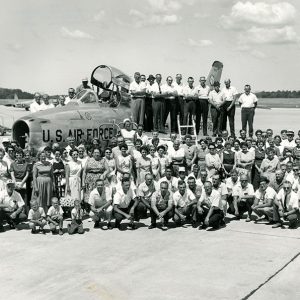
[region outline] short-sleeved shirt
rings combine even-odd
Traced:
[[[62,215],[60,216],[62,216],[64,212],[63,211],[62,207],[60,206],[59,205],[57,209],[53,206],[51,206],[48,211],[47,214],[47,216],[54,217]]]
[[[243,189],[240,183],[236,185],[235,185],[232,191],[232,196],[235,197],[239,197],[242,201],[243,199],[244,201],[243,196],[254,196],[255,194],[254,189],[252,184],[248,183],[246,187],[244,188]]]
[[[221,91],[217,92],[214,90],[212,90],[209,94],[209,102],[214,106],[218,108],[224,103],[223,95]]]
[[[184,87],[183,92],[183,93],[185,97],[197,97],[197,88],[195,87],[189,88],[191,87],[188,86]]]
[[[39,220],[41,218],[45,218],[46,216],[44,209],[41,207],[37,207],[39,208],[35,211],[32,209],[29,210],[28,216],[28,220]]]
[[[12,212],[25,205],[25,204],[21,196],[17,191],[13,191],[11,195],[8,195],[6,188],[5,190],[1,191],[0,194],[0,204],[6,205],[10,207],[2,209],[5,211]]]
[[[159,190],[159,186],[158,186],[157,182],[153,181],[149,186],[145,183],[147,182],[143,182],[138,186],[137,191],[137,196],[141,197],[150,198],[154,192]]]
[[[180,207],[182,208],[186,206],[196,199],[195,195],[188,189],[187,188],[184,194],[185,195],[181,195],[179,191],[177,191],[173,194],[173,198],[174,204],[176,207]]]
[[[176,82],[175,81],[173,85],[174,87],[177,92],[178,96],[183,96],[184,92],[184,85],[181,83],[179,84]]]
[[[14,172],[14,176],[16,180],[22,180],[25,176],[27,174],[25,173],[30,171],[28,164],[25,162],[20,164],[16,162],[12,162],[10,166],[10,172]]]
[[[201,196],[199,200],[199,204],[209,207],[207,208],[214,207],[218,208],[222,210],[223,209],[223,205],[221,199],[221,195],[218,191],[213,189],[210,195],[209,195],[204,191]]]
[[[276,196],[276,192],[273,188],[269,187],[268,186],[264,193],[259,188],[255,193],[255,198],[258,199],[259,199],[259,205],[262,204],[266,204],[268,200],[274,200]]]
[[[254,108],[255,106],[255,104],[258,100],[255,94],[254,94],[250,92],[248,95],[245,93],[244,93],[240,96],[239,100],[238,100],[241,105],[241,108]]]
[[[159,187],[162,181],[163,182],[167,182],[168,184],[168,190],[172,192],[176,191],[178,188],[178,178],[172,176],[170,180],[168,180],[166,176],[162,178],[159,181]]]
[[[169,205],[173,205],[173,193],[169,191],[167,193],[164,197],[161,195],[161,191],[158,190],[153,193],[151,197],[151,205],[155,205],[158,208],[166,209]]]
[[[165,95],[164,98],[167,99],[174,100],[175,98],[176,95],[177,97],[177,92],[173,85],[172,85],[165,84],[161,86],[162,93],[166,93],[170,95]]]
[[[114,205],[118,205],[121,208],[127,208],[132,200],[134,199],[136,195],[132,189],[129,189],[127,193],[125,194],[123,190],[123,189],[121,190],[117,190],[116,194],[114,196]]]
[[[197,92],[199,99],[207,99],[209,98],[210,88],[209,86],[205,85],[205,87],[203,87],[200,85],[198,86],[197,87]]]
[[[82,220],[82,218],[84,214],[84,212],[82,208],[78,209],[74,207],[71,211],[71,216],[73,220]]]
[[[42,105],[37,103],[35,100],[30,104],[30,112],[33,113],[40,111],[41,111],[42,107]]]
[[[228,195],[228,191],[225,183],[221,182],[218,188],[213,187],[213,190],[217,190],[219,192],[221,196]]]
[[[109,187],[104,187],[102,192],[100,196],[100,194],[97,188],[93,189],[90,194],[89,199],[89,204],[97,208],[102,206],[106,204],[107,202],[112,200],[112,189]]]
[[[131,92],[140,92],[144,90],[145,90],[145,93],[147,87],[145,82],[136,83],[138,82],[134,81],[130,83],[129,90]],[[144,95],[132,95],[132,98],[143,98],[146,96]]]
[[[230,191],[232,193],[233,188],[238,185],[240,184],[239,177],[238,180],[235,182],[234,183],[231,177],[229,177],[225,179],[225,182],[228,192]]]
[[[236,88],[232,86],[228,87],[230,88],[224,87],[222,90],[223,96],[225,101],[233,101],[235,96],[239,93],[238,92]]]
[[[299,209],[299,201],[297,193],[296,193],[292,191],[291,192],[289,196],[287,196],[287,204],[286,202],[287,211],[290,211],[294,209]],[[286,193],[285,192],[282,188],[278,193],[276,197],[276,198],[279,202],[282,207],[283,209],[285,204],[285,202],[284,204],[285,198]]]

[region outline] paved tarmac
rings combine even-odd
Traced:
[[[92,228],[92,222],[84,221],[84,226],[87,231],[84,235],[73,235],[53,236],[49,233],[45,236],[41,234],[33,236],[27,228],[19,231],[10,230],[0,235],[1,252],[0,265],[1,299],[81,299],[160,300],[239,299],[273,299],[288,300],[300,298],[299,274],[300,270],[300,230],[272,229],[269,225],[249,223],[242,221],[231,221],[226,227],[216,231],[205,231],[192,228],[172,228],[165,232],[158,229],[149,230],[143,225],[135,231],[128,230],[122,231],[117,230],[107,231]],[[149,225],[149,218],[144,223]]]

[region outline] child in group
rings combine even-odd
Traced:
[[[38,206],[38,202],[35,200],[34,200],[30,202],[31,208],[29,211],[28,216],[29,226],[31,230],[31,233],[34,234],[38,233],[41,230],[44,235],[46,232],[44,228],[45,225],[47,224],[45,211],[44,210],[43,208]],[[37,230],[36,226],[40,228]]]
[[[68,232],[70,235],[76,233],[83,234],[84,232],[82,220],[82,217],[84,213],[83,209],[81,207],[80,202],[79,200],[75,200],[74,203],[74,207],[71,212],[71,216],[72,220],[71,224],[68,225]]]
[[[53,234],[57,234],[57,230],[56,227],[59,226],[59,230],[58,231],[59,235],[63,235],[63,213],[64,213],[60,205],[57,197],[53,197],[51,201],[52,202],[52,206],[49,209],[47,213],[47,218],[50,229],[50,230],[52,233]]]

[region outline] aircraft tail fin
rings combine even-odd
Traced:
[[[214,82],[218,81],[219,83],[221,78],[223,67],[223,63],[222,63],[218,61],[214,61],[212,65],[212,67],[207,78],[206,84],[211,87],[213,86]]]

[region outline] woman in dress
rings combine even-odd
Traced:
[[[55,149],[53,162],[52,167],[53,165],[54,184],[55,188],[54,189],[54,193],[57,198],[60,199],[60,198],[65,196],[65,166],[61,158],[61,150],[59,149]]]
[[[239,175],[244,174],[246,174],[248,177],[249,183],[251,180],[251,175],[252,167],[254,163],[254,156],[255,158],[254,152],[250,152],[248,149],[247,143],[245,142],[241,142],[241,151],[237,152],[236,155],[236,166],[238,167]]]
[[[235,140],[233,143],[233,146],[232,151],[236,153],[239,152],[240,152],[241,148],[240,147],[240,141],[239,140]]]
[[[30,201],[32,196],[33,182],[33,166],[35,162],[34,158],[32,156],[32,151],[26,150],[24,152],[24,161],[27,163],[29,175],[27,179],[26,186],[26,196],[28,200],[29,203],[28,204],[30,208]]]
[[[157,181],[160,179],[160,162],[157,155],[156,154],[156,147],[153,145],[151,145],[150,148],[149,152],[150,152],[148,156],[150,158],[151,162],[151,167],[153,178],[156,182]]]
[[[223,168],[227,177],[230,175],[231,170],[235,168],[235,163],[236,165],[235,158],[235,152],[233,152],[231,148],[231,144],[229,142],[225,142],[224,149],[222,153],[221,154],[221,160]]]
[[[279,169],[280,168],[280,164],[279,160],[277,156],[275,156],[275,151],[271,148],[270,147],[267,151],[267,157],[264,159],[263,160],[260,167],[260,175],[268,178],[271,183],[274,179],[275,181],[275,171]]]
[[[117,180],[120,181],[122,180],[123,176],[124,173],[128,173],[132,175],[132,160],[131,155],[127,154],[128,148],[127,144],[123,143],[125,144],[120,145],[121,155],[119,155],[116,159],[117,176]]]
[[[275,135],[277,136],[274,136],[274,142],[275,148],[276,146],[279,150],[280,154],[279,160],[281,160],[283,155],[284,146],[281,145],[282,140],[280,136],[279,135]]]
[[[137,185],[138,185],[146,180],[145,179],[146,174],[152,173],[151,166],[151,158],[147,156],[148,154],[148,149],[146,146],[142,146],[141,149],[141,157],[138,159],[137,164]]]
[[[92,151],[92,157],[88,159],[88,160],[83,170],[82,182],[82,186],[84,190],[84,202],[88,204],[90,193],[94,188],[95,188],[97,179],[101,179],[105,180],[109,169],[108,168],[106,161],[101,157],[101,150],[95,147]]]
[[[5,190],[6,188],[6,182],[8,178],[9,174],[8,173],[8,166],[7,164],[3,159],[5,155],[5,153],[4,149],[0,148],[0,192]]]
[[[204,169],[206,168],[205,157],[207,153],[209,153],[207,142],[205,140],[201,139],[200,142],[200,147],[198,147],[197,156],[199,170]]]
[[[77,200],[81,201],[81,186],[82,188],[81,181],[82,165],[81,161],[78,160],[78,151],[79,150],[75,149],[70,151],[70,153],[71,159],[66,167],[66,189],[67,193],[73,201]]]
[[[51,205],[51,200],[53,193],[54,183],[53,168],[51,163],[46,160],[46,156],[44,152],[41,152],[39,156],[39,161],[36,162],[33,167],[33,194],[32,198],[37,200],[39,206],[44,208],[45,213]]]
[[[106,148],[104,154],[105,154],[104,159],[108,167],[108,171],[107,176],[106,175],[108,185],[112,185],[113,186],[117,183],[116,174],[116,162],[114,158],[112,158],[112,152],[111,148]]]
[[[266,155],[264,147],[264,142],[261,140],[257,142],[255,152],[255,156],[253,172],[253,178],[252,183],[255,190],[256,190],[259,188],[260,176],[260,170],[261,164]]]
[[[123,122],[124,126],[125,127],[121,129],[121,134],[124,139],[124,140],[127,145],[129,149],[130,150],[134,145],[134,140],[136,131],[132,129],[132,124],[130,120],[131,119],[125,119]]]
[[[210,152],[205,155],[206,171],[207,169],[208,178],[209,178],[216,174],[220,171],[222,164],[220,157],[216,152],[216,147],[214,143],[210,143],[208,147],[209,151]]]
[[[81,145],[77,147],[78,151],[78,162],[79,160],[82,164],[83,169],[84,168],[88,159],[88,155],[86,154],[85,147],[82,145]]]
[[[24,160],[24,152],[21,150],[17,150],[15,156],[16,154],[16,159],[15,161],[11,163],[10,169],[10,173],[11,177],[15,184],[16,189],[21,195],[24,201],[27,202],[25,198],[26,194],[26,182],[29,176],[29,169],[28,165]]]

